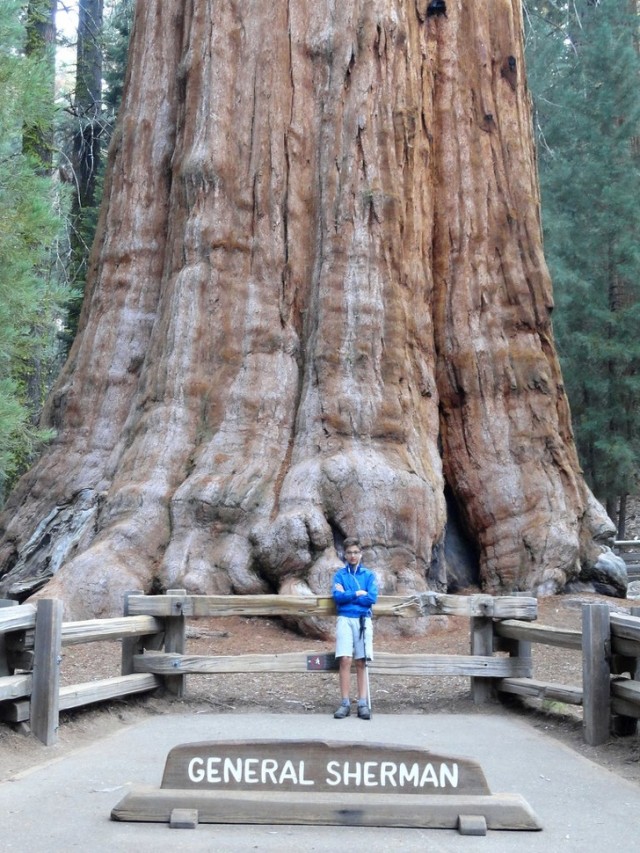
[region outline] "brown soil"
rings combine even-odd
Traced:
[[[126,699],[62,714],[57,743],[47,748],[30,736],[26,728],[0,724],[0,780],[59,757],[109,734],[124,724],[129,725],[161,713],[332,713],[338,697],[336,673],[188,676],[186,699],[178,700],[156,696]],[[640,784],[640,736],[613,738],[597,748],[583,743],[581,709],[559,703],[533,702],[508,707],[496,701],[480,707],[472,704],[467,677],[436,677],[432,678],[375,676],[372,671],[371,686],[374,713],[391,714],[451,713],[513,715],[625,778]],[[187,651],[191,654],[275,653],[288,651],[331,652],[333,644],[302,637],[284,628],[278,619],[234,618],[195,621],[188,628]],[[377,651],[469,654],[469,620],[451,617],[431,617],[425,637],[383,636],[382,629],[376,634]],[[65,648],[62,663],[62,683],[70,684],[117,675],[120,667],[120,644],[102,642]],[[534,678],[567,685],[581,685],[581,659],[578,653],[535,644],[533,650]],[[539,624],[580,629],[581,602],[599,600],[621,610],[630,608],[631,602],[591,595],[550,597],[539,601]]]

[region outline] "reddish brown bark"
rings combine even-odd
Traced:
[[[2,560],[12,568],[4,588],[43,569],[50,548],[32,536],[40,521],[66,502],[74,536],[60,511],[40,531],[60,544],[60,567],[45,594],[63,596],[74,614],[120,609],[124,589],[184,586],[194,592],[327,591],[342,537],[357,532],[387,594],[444,586],[448,567],[441,553],[447,521],[444,490],[447,481],[479,552],[482,584],[488,589],[557,589],[598,557],[594,538],[613,534],[612,524],[587,490],[580,474],[550,324],[551,288],[543,257],[518,0],[448,0],[446,16],[428,17],[427,1],[216,3],[138,3],[123,111],[111,155],[106,194],[79,336],[48,406],[48,419],[60,429],[57,441],[19,486],[6,509]],[[85,517],[74,510],[79,492],[87,505]]]

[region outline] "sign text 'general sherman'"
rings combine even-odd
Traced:
[[[176,789],[289,791],[311,789],[318,791],[395,793],[402,794],[448,793],[457,794],[463,791],[484,794],[489,792],[482,771],[473,761],[445,758],[421,749],[372,745],[355,746],[336,742],[307,741],[303,743],[297,742],[252,741],[192,744],[176,747],[169,753],[162,786]]]
[[[272,758],[245,758],[214,756],[195,756],[189,761],[187,772],[189,781],[197,784],[214,785],[255,785],[279,787],[289,783],[294,786],[316,786],[323,781],[328,787],[400,789],[406,794],[410,789],[424,791],[428,789],[458,788],[459,774],[459,763],[407,762],[381,761],[327,761],[324,770],[324,779],[318,780],[308,777],[309,765],[303,760],[296,762],[289,760],[282,762]]]

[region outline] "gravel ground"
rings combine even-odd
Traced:
[[[158,696],[126,699],[61,714],[58,742],[47,749],[21,728],[0,723],[0,780],[9,778],[18,772],[59,757],[118,728],[160,713],[242,713],[246,712],[295,713],[332,713],[338,703],[337,672],[296,674],[250,674],[187,676],[186,698],[178,700]],[[640,784],[640,736],[612,738],[602,746],[590,747],[583,742],[581,710],[555,702],[530,702],[507,707],[498,701],[475,707],[469,695],[468,677],[435,677],[431,678],[376,676],[371,672],[371,688],[374,713],[389,715],[396,713],[440,713],[516,714],[533,726],[616,773]],[[237,617],[195,621],[188,626],[187,653],[218,655],[249,653],[332,652],[332,642],[308,639],[285,629],[277,619]],[[459,617],[431,617],[424,636],[387,636],[383,618],[376,621],[375,650],[402,653],[469,654],[469,621]],[[120,644],[103,642],[64,648],[61,679],[65,685],[120,674]],[[578,652],[537,645],[533,647],[534,677],[546,681],[579,686],[581,682],[581,660]],[[539,624],[579,629],[582,601],[602,601],[626,611],[633,602],[591,595],[550,597],[539,601]]]

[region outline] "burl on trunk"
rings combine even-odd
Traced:
[[[542,252],[538,193],[524,68],[520,0],[447,0],[445,14],[430,15],[428,0],[291,0],[287,3],[148,0],[137,7],[122,113],[110,155],[105,195],[78,338],[46,408],[45,418],[59,437],[18,485],[4,510],[1,552],[4,594],[27,594],[53,574],[43,594],[65,598],[70,614],[121,612],[123,590],[183,587],[198,593],[327,592],[344,535],[359,535],[385,593],[408,593],[447,585],[445,534],[456,519],[477,553],[480,583],[488,591],[523,589],[555,591],[595,563],[613,526],[582,480],[551,330],[551,287]]]

